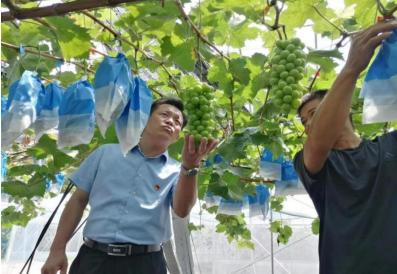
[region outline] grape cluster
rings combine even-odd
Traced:
[[[273,97],[273,103],[281,109],[282,113],[288,114],[299,106],[299,99],[302,95],[302,89],[299,82],[303,77],[306,56],[303,51],[304,45],[297,37],[289,40],[280,40],[276,42],[276,46],[273,57],[271,59],[271,70],[269,83],[271,88],[270,91]]]
[[[187,132],[194,136],[196,143],[200,141],[203,138],[213,138],[215,133],[214,108],[214,90],[207,85],[196,85],[185,91],[185,104],[187,112],[188,120]]]

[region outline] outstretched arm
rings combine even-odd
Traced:
[[[382,42],[385,39],[391,35],[393,29],[397,28],[397,21],[390,21],[376,24],[369,28],[360,32],[353,37],[347,61],[344,67],[327,94],[317,109],[311,122],[307,140],[304,149],[304,162],[305,166],[310,173],[314,174],[321,170],[331,150],[343,128],[348,118],[351,106],[352,98],[356,82],[360,74],[368,65],[373,55],[375,50]]]
[[[67,243],[71,237],[73,232],[77,226],[81,219],[84,210],[88,202],[88,193],[84,191],[77,188],[66,205],[62,213],[55,237],[50,249],[50,254],[42,268],[41,273],[44,274],[56,274],[60,270],[62,274],[66,274],[68,265],[67,259],[65,251]]]
[[[197,176],[187,176],[181,173],[180,172],[179,180],[176,187],[176,191],[173,197],[173,207],[174,211],[179,217],[183,218],[187,216],[194,205],[196,201],[197,195]],[[185,137],[185,141],[182,154],[182,164],[186,169],[190,169],[195,167],[199,167],[201,160],[213,150],[216,146],[218,142],[217,140],[209,139],[202,139],[198,149],[195,148],[194,137],[190,135]]]

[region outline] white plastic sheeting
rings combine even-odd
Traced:
[[[271,235],[269,229],[269,220],[262,217],[247,218],[248,225],[252,232],[252,239],[255,244],[255,250],[238,249],[234,243],[229,244],[225,235],[215,232],[217,222],[213,215],[206,213],[200,214],[198,202],[190,215],[190,221],[197,225],[201,224],[205,226],[201,231],[194,231],[190,238],[191,252],[179,250],[179,260],[185,262],[194,261],[194,274],[239,274],[272,273],[272,260],[274,273],[279,274],[289,273],[294,274],[318,274],[318,257],[317,253],[318,237],[312,234],[311,229],[312,218],[316,216],[313,206],[307,195],[289,196],[283,210],[289,214],[273,213],[273,219],[281,219],[292,227],[293,234],[287,245],[277,245],[274,234],[273,245],[273,257],[271,253]],[[3,259],[2,266],[3,273],[11,274],[18,273],[33,248],[42,228],[49,217],[50,213],[36,218],[29,223],[26,228],[14,227],[10,233],[8,247]],[[59,211],[37,251],[30,273],[34,274],[39,273],[42,265],[47,257],[51,243],[56,231],[58,220],[63,207]],[[72,239],[67,246],[67,254],[70,264],[77,253],[82,243],[82,228]],[[50,211],[55,207],[60,198],[59,196],[45,202],[42,206]],[[181,254],[190,254],[193,258],[181,258]],[[175,249],[181,248],[181,244],[177,241],[174,245]]]

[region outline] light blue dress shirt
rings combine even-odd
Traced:
[[[69,179],[80,189],[89,193],[89,204],[91,208],[83,234],[86,237],[102,243],[115,243],[158,244],[167,241],[171,238],[170,210],[173,193],[180,173],[180,163],[169,157],[167,152],[157,157],[144,157],[138,146],[134,148],[124,157],[118,144],[108,144],[100,147],[96,150],[82,163],[80,167]]]

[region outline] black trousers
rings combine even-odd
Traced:
[[[70,267],[69,274],[167,274],[166,263],[162,251],[136,255],[130,256],[110,256],[103,252],[90,248],[83,244],[77,256]]]

